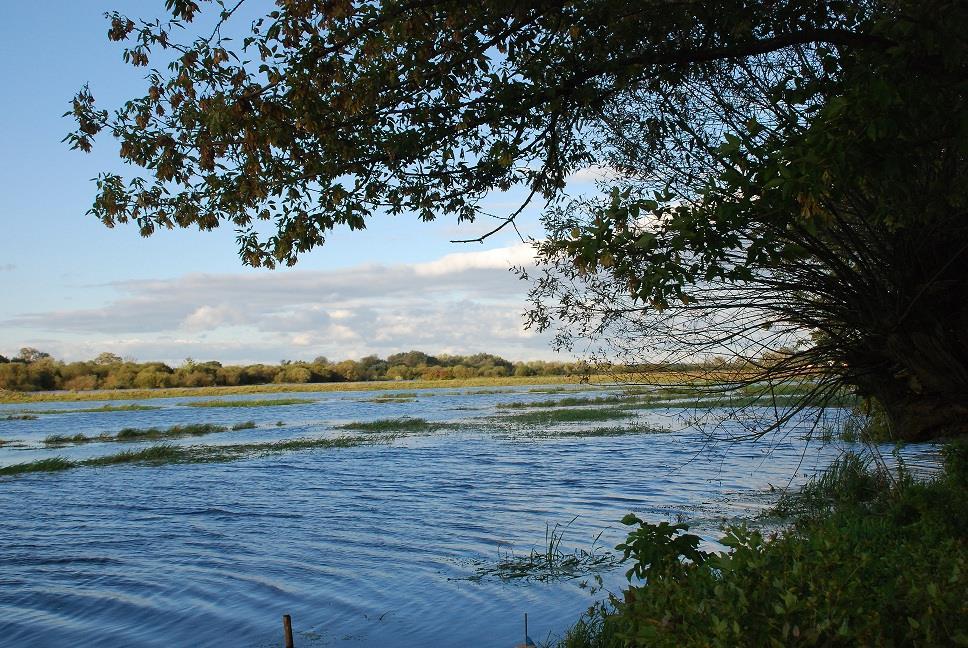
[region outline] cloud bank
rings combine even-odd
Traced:
[[[171,279],[126,281],[111,284],[119,297],[99,307],[19,314],[3,323],[3,327],[24,330],[60,358],[86,358],[106,349],[145,360],[158,359],[174,362],[187,357],[235,362],[277,362],[281,359],[310,359],[320,354],[335,359],[418,349],[433,353],[494,352],[513,359],[553,358],[547,337],[524,329],[522,316],[528,286],[508,270],[511,266],[533,264],[533,249],[526,244],[484,251],[455,253],[427,263],[383,265],[373,264],[331,271],[286,271],[227,274],[191,274]]]

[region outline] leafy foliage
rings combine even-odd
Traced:
[[[882,404],[895,436],[909,440],[968,433],[968,305],[968,149],[966,78],[968,9],[950,0],[670,3],[611,0],[510,2],[304,0],[282,3],[247,26],[238,24],[246,3],[171,1],[164,22],[111,14],[109,38],[125,44],[124,60],[148,69],[146,93],[110,112],[96,107],[89,88],[77,93],[70,112],[78,127],[66,140],[85,151],[103,130],[120,143],[121,158],[141,170],[130,178],[103,173],[91,212],[108,226],[133,221],[146,237],[161,227],[236,228],[241,259],[252,265],[293,264],[336,228],[363,229],[376,213],[475,219],[485,194],[521,186],[528,197],[495,228],[507,227],[534,197],[547,201],[549,238],[538,247],[545,265],[535,285],[532,325],[562,327],[561,345],[585,335],[638,357],[732,353],[749,361],[775,351],[760,377],[780,381],[815,376],[819,396],[848,387]],[[615,173],[606,196],[566,203],[561,196],[568,174],[592,163]],[[292,367],[282,380],[305,380],[305,367]]]
[[[637,538],[643,548],[633,570],[648,577],[646,585],[632,585],[623,595],[597,607],[560,642],[560,647],[697,646],[968,645],[968,617],[964,599],[968,561],[966,546],[966,446],[962,444],[947,448],[947,470],[929,483],[897,478],[891,488],[855,489],[854,484],[881,480],[876,467],[863,468],[852,458],[807,489],[806,498],[813,501],[817,492],[839,493],[830,507],[805,509],[797,527],[769,540],[751,528],[730,527],[722,541],[732,551],[685,562],[676,556],[671,524],[659,532],[658,525],[641,524]],[[649,568],[645,562],[657,558],[672,569]],[[689,553],[696,551],[692,541],[679,547]]]
[[[864,3],[866,11],[850,14],[860,32],[890,45],[883,48],[814,45],[718,64],[659,89],[631,84],[609,109],[601,138],[605,162],[621,173],[608,197],[576,201],[551,212],[547,221],[552,235],[540,248],[545,265],[533,293],[532,324],[560,328],[559,345],[567,348],[585,337],[600,342],[607,357],[685,358],[719,354],[751,360],[773,350],[772,362],[759,362],[760,374],[742,379],[778,385],[812,376],[818,396],[830,396],[845,386],[880,403],[894,438],[916,440],[964,433],[968,376],[965,297],[968,293],[968,164],[964,40],[957,35],[968,25],[968,14],[960,4]]]
[[[511,3],[502,0],[468,3],[445,0],[432,2],[319,0],[281,3],[242,30],[233,24],[240,6],[209,8],[206,3],[168,2],[169,20],[137,21],[117,13],[110,14],[109,39],[125,43],[124,60],[149,69],[147,92],[112,112],[97,108],[89,88],[77,93],[70,112],[79,127],[66,138],[75,149],[90,150],[94,136],[106,128],[121,144],[121,157],[147,171],[127,181],[112,172],[101,175],[92,212],[107,225],[134,220],[145,236],[162,227],[214,228],[226,220],[239,230],[240,255],[251,265],[293,264],[301,253],[323,243],[327,232],[337,226],[360,229],[375,211],[410,212],[427,221],[444,214],[471,220],[480,213],[477,203],[486,192],[524,184],[533,196],[555,197],[569,172],[594,159],[583,131],[601,119],[601,111],[631,84],[657,88],[692,76],[708,62],[772,51],[800,43],[882,44],[856,29],[861,10],[848,2],[831,2],[829,7],[794,0],[772,10],[736,0],[711,6],[648,2],[632,8],[620,1]],[[261,220],[275,225],[275,232],[263,240],[257,227]],[[213,12],[214,30],[203,22],[207,11]]]
[[[630,532],[625,542],[620,544],[615,548],[623,552],[623,560],[634,559],[632,567],[627,571],[626,576],[630,581],[634,578],[645,580],[650,576],[676,571],[684,567],[682,559],[698,563],[704,562],[709,555],[697,549],[702,539],[693,534],[679,533],[688,529],[688,525],[680,523],[670,525],[667,521],[651,525],[631,513],[621,519],[622,524],[629,526],[638,524],[638,528]]]

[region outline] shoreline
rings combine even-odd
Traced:
[[[138,400],[158,398],[304,392],[349,392],[406,390],[421,390],[445,388],[488,387],[509,387],[535,385],[581,385],[581,377],[574,376],[485,377],[429,381],[424,380],[374,381],[323,383],[294,383],[227,386],[75,391],[20,392],[0,390],[0,404],[17,404],[43,402],[73,402],[123,400]],[[617,384],[607,376],[592,376],[586,383],[591,385],[602,384]]]

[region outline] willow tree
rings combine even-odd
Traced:
[[[797,343],[770,363],[774,375],[817,373],[823,386],[846,385],[881,402],[904,439],[963,433],[968,429],[968,309],[965,152],[966,11],[963,3],[896,1],[688,2],[598,0],[541,2],[399,0],[380,2],[280,0],[268,15],[239,26],[246,5],[166,0],[166,20],[137,20],[111,13],[109,38],[125,43],[124,60],[148,69],[146,92],[110,113],[97,107],[88,87],[74,99],[72,146],[87,151],[102,130],[121,142],[121,157],[144,171],[126,179],[110,172],[99,176],[92,213],[108,226],[133,221],[147,237],[159,227],[235,227],[242,261],[252,265],[292,264],[336,227],[363,228],[374,212],[474,220],[483,195],[519,186],[548,205],[549,239],[540,247],[545,273],[536,285],[534,323],[578,334],[620,334],[628,349],[641,348],[661,321],[665,349],[676,343],[735,349],[741,339],[767,350],[785,336]],[[601,201],[563,202],[567,175],[591,164],[611,170],[614,188]],[[517,209],[497,227],[513,224]]]

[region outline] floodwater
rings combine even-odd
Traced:
[[[125,427],[166,427],[180,424],[257,422],[255,429],[171,441],[183,445],[239,443],[349,434],[333,428],[342,423],[404,416],[465,423],[460,429],[400,437],[387,444],[305,450],[220,463],[107,466],[0,478],[0,646],[201,646],[256,647],[282,645],[281,615],[292,615],[296,646],[397,647],[455,646],[509,647],[523,641],[523,613],[529,614],[530,635],[538,642],[559,636],[598,597],[579,585],[589,577],[542,582],[534,579],[505,580],[487,572],[504,556],[543,551],[548,527],[564,530],[562,549],[589,548],[599,534],[598,546],[608,550],[625,537],[619,518],[631,511],[650,521],[686,519],[712,547],[722,521],[752,515],[775,500],[776,490],[799,483],[835,458],[841,449],[804,441],[805,424],[789,424],[782,433],[755,443],[712,442],[676,409],[633,412],[639,423],[671,427],[675,432],[593,437],[543,436],[551,427],[525,428],[494,418],[501,403],[572,396],[523,387],[498,390],[444,389],[421,391],[411,402],[368,402],[389,392],[268,394],[227,397],[235,399],[311,398],[311,403],[268,407],[186,408],[192,397],[142,401],[158,410],[40,415],[37,420],[0,420],[0,448],[0,466],[55,456],[79,459],[149,446],[153,443],[95,443],[51,449],[42,444],[47,434],[111,434]],[[618,592],[624,581],[624,567],[602,573],[607,590]],[[103,403],[30,404],[29,409],[84,409]],[[0,419],[26,406],[0,404]],[[621,421],[580,424],[587,428],[621,425]],[[929,455],[931,447],[907,451]]]

